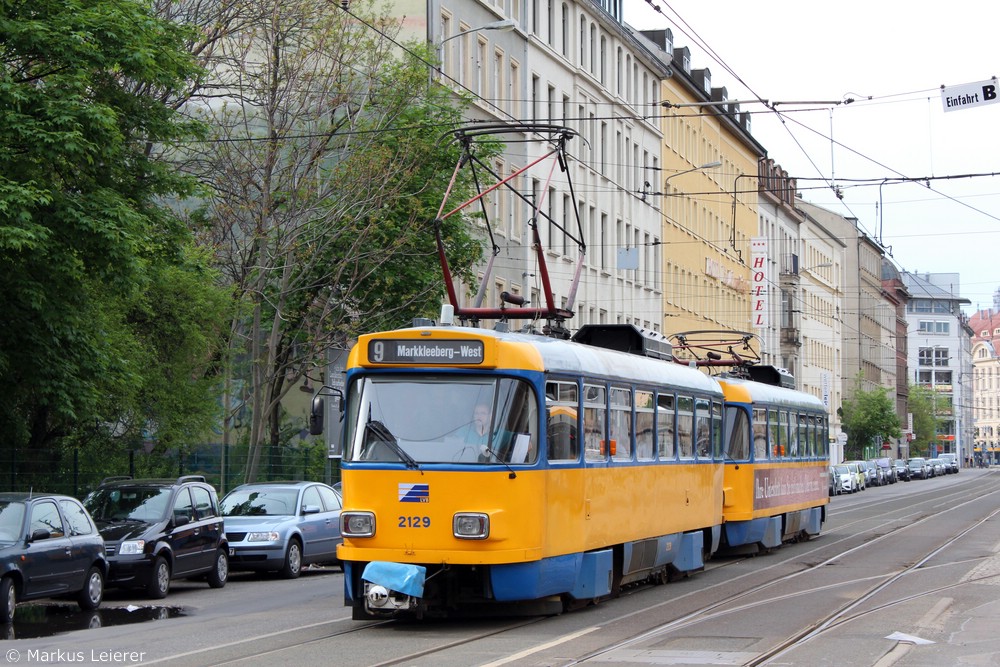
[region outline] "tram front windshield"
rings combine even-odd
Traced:
[[[538,413],[536,396],[529,383],[513,378],[457,376],[443,377],[406,374],[362,377],[352,384],[348,394],[345,460],[353,461],[404,463],[411,467],[424,463],[497,464],[531,464],[538,459]]]

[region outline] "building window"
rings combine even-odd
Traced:
[[[920,320],[918,323],[918,332],[924,334],[933,334],[946,335],[950,333],[950,322],[946,321],[928,320]]]
[[[561,51],[563,56],[567,58],[569,57],[570,42],[569,33],[570,25],[569,10],[567,5],[563,3],[561,8],[562,18],[562,40]]]
[[[477,54],[475,82],[475,87],[474,91],[477,96],[484,97],[488,94],[487,82],[488,72],[487,55],[488,51],[488,43],[485,38],[481,37],[477,40]]]
[[[948,348],[942,347],[925,347],[919,349],[918,361],[920,366],[928,366],[945,367],[949,366],[949,362],[950,356]]]

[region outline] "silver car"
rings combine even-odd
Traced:
[[[230,551],[230,567],[234,570],[276,571],[284,578],[297,578],[305,564],[337,563],[336,550],[341,541],[340,520],[342,501],[336,490],[321,482],[288,482],[251,483],[236,487],[222,499],[221,504]]]

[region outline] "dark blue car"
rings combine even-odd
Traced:
[[[74,596],[82,610],[93,610],[98,608],[103,598],[104,583],[108,568],[103,540],[88,512],[78,500],[68,496],[46,494],[0,493],[0,569],[0,622],[9,624],[13,621],[16,603],[40,598]]]

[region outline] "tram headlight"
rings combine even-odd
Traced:
[[[483,513],[456,513],[453,518],[453,532],[455,537],[461,539],[480,540],[489,538],[490,527],[488,515]]]
[[[375,532],[375,517],[373,512],[343,512],[341,516],[341,528],[342,536],[347,538],[370,537],[374,536]]]

